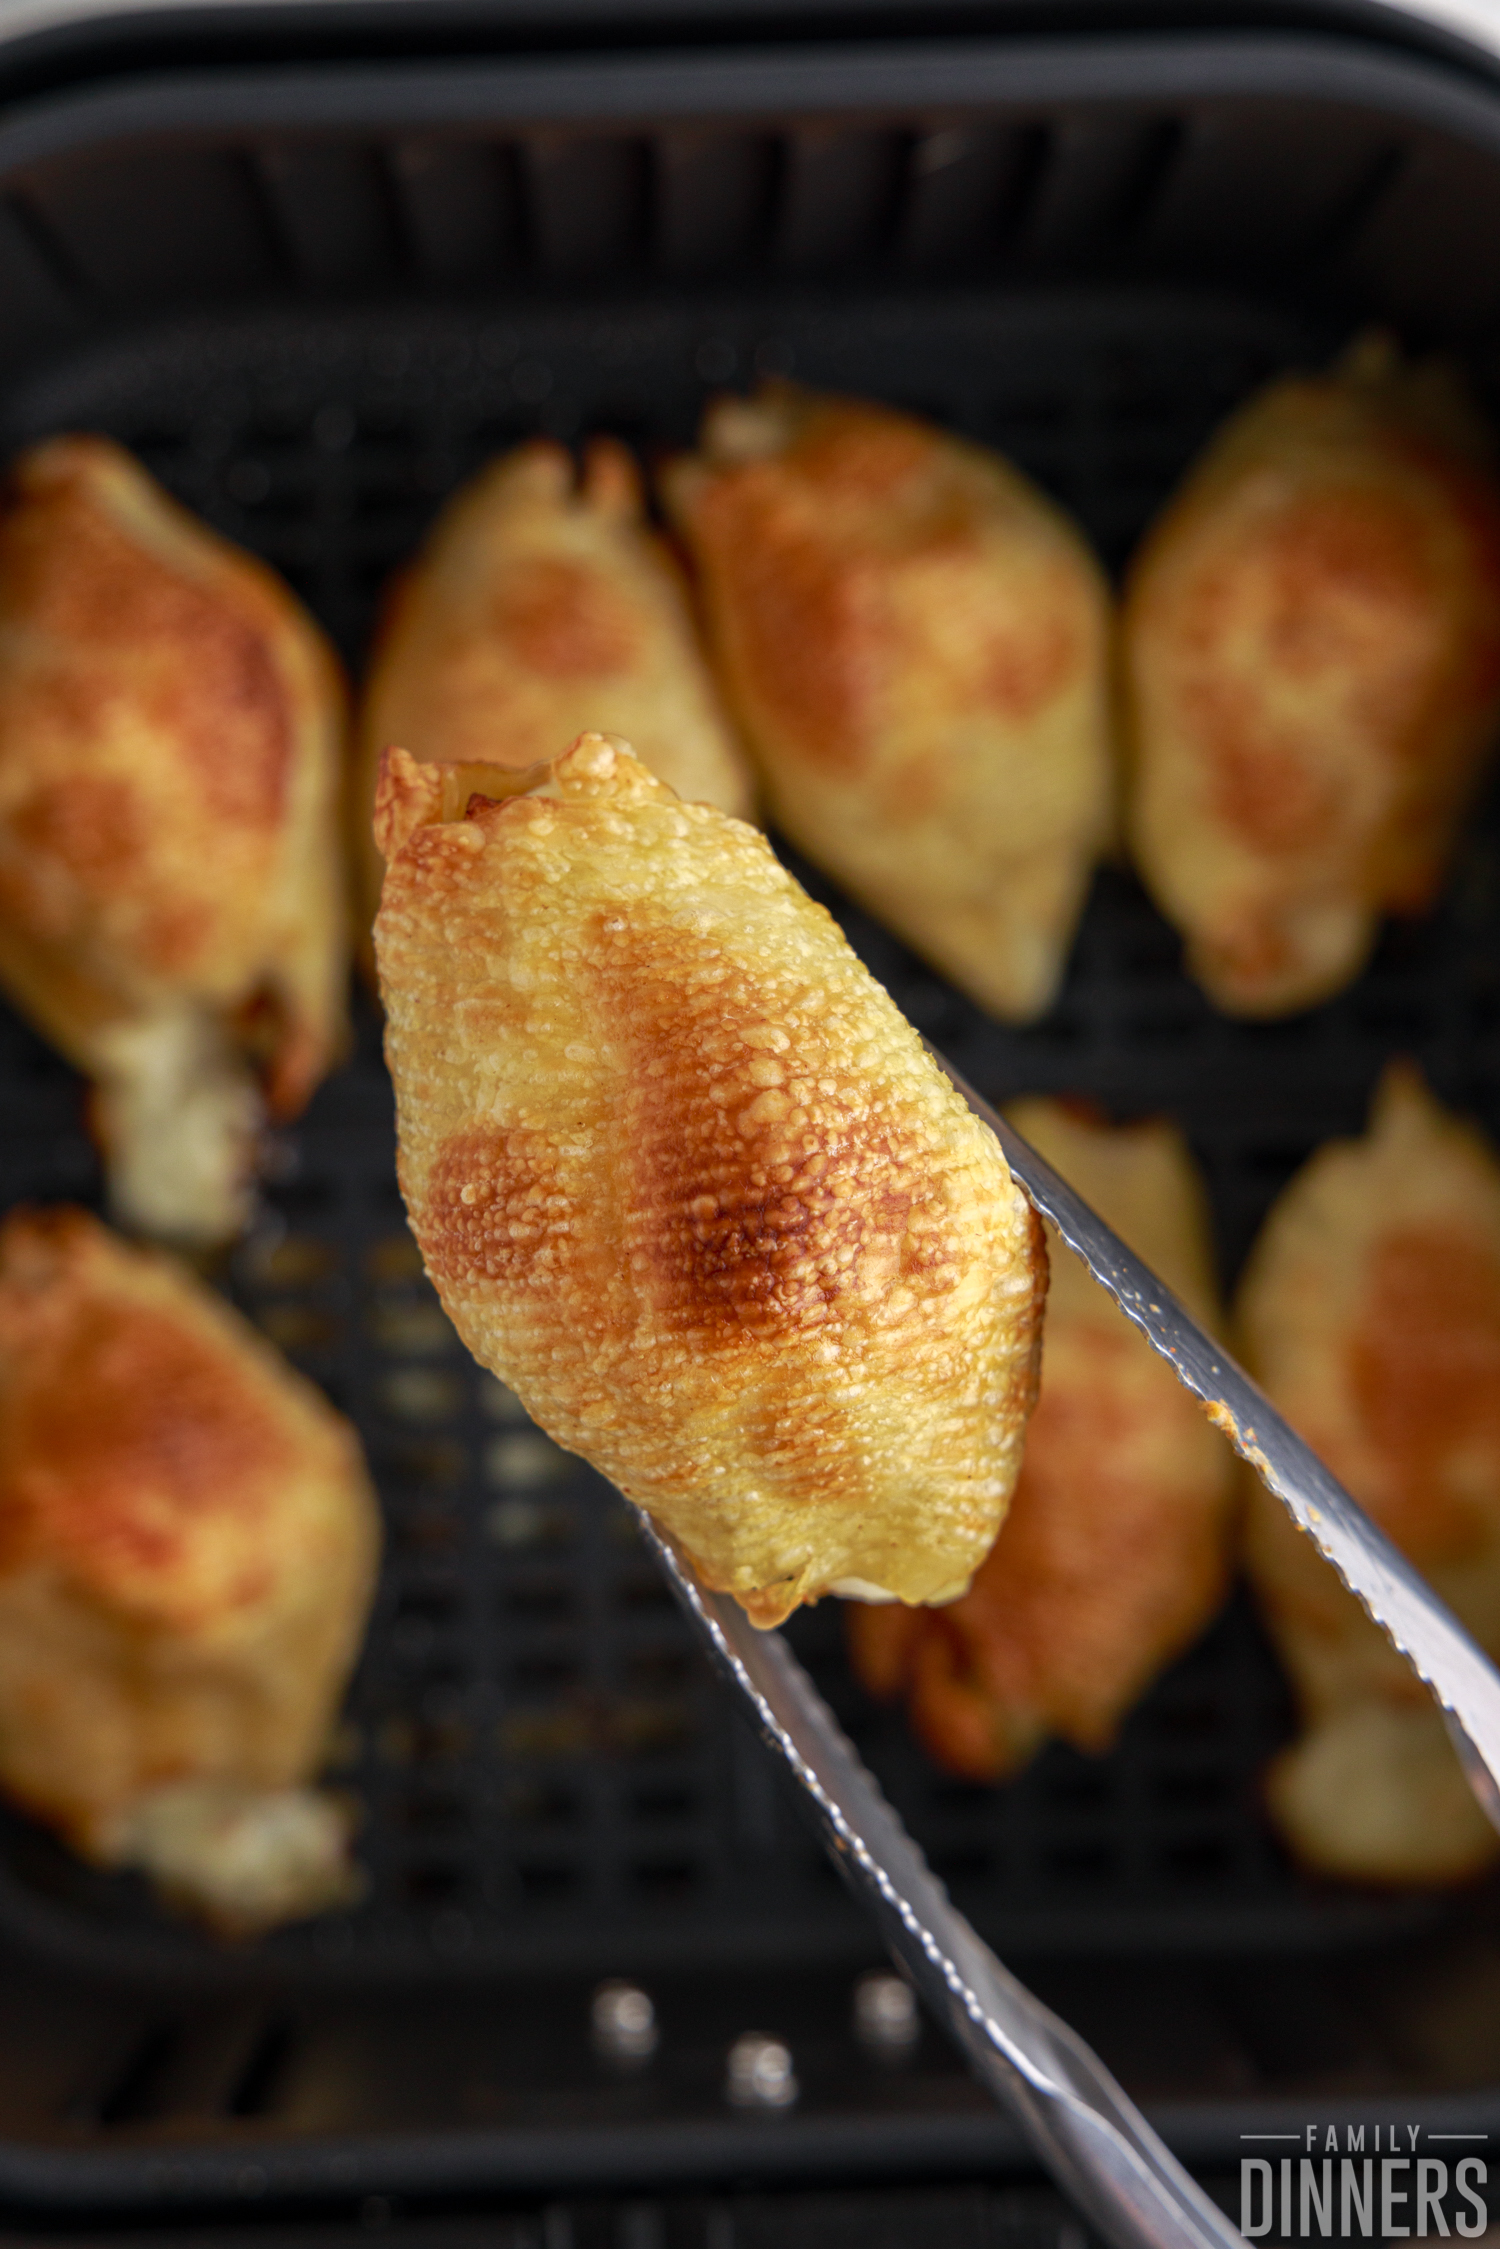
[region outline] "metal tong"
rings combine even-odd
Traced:
[[[895,1959],[967,2057],[975,2073],[1017,2121],[1036,2156],[1082,2213],[1118,2249],[1228,2249],[1243,2238],[1177,2161],[1086,2043],[1013,1977],[957,1910],[779,1633],[757,1631],[734,1600],[704,1591],[688,1565],[642,1518],[643,1529],[719,1669],[747,1700],[768,1743],[781,1754],[816,1807],[833,1861],[872,1912]],[[1480,1806],[1500,1829],[1500,1675],[1443,1604],[1226,1352],[1045,1161],[939,1055],[934,1055],[977,1115],[994,1131],[1020,1187],[1231,1440],[1435,1694]]]

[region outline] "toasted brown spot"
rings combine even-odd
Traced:
[[[853,776],[866,764],[868,732],[887,668],[891,625],[886,588],[879,570],[861,568],[833,549],[817,524],[804,524],[783,503],[783,470],[769,463],[717,481],[706,490],[701,507],[700,538],[713,557],[717,595],[725,617],[732,619],[736,661],[771,721],[828,771]]]
[[[47,884],[41,863],[49,860],[72,880],[75,892],[93,900],[130,895],[140,887],[148,847],[139,795],[128,781],[104,775],[61,779],[39,789],[11,816],[12,831],[31,864],[8,879],[0,876],[0,896],[25,902],[25,921],[34,931],[62,934],[61,902]],[[141,961],[168,975],[190,965],[213,927],[214,909],[204,900],[177,903],[149,892],[134,929],[134,948]]]
[[[915,822],[932,814],[947,795],[951,780],[951,765],[939,750],[921,750],[909,756],[881,776],[879,801],[886,818],[903,822]]]
[[[494,630],[524,667],[551,678],[605,677],[630,670],[639,636],[632,611],[601,572],[560,557],[531,557],[503,578],[490,609]]]
[[[798,1077],[795,1052],[778,1026],[797,1012],[786,992],[770,993],[730,959],[684,959],[681,931],[636,923],[612,932],[594,960],[599,1016],[633,1057],[621,1076],[615,1140],[630,1179],[615,1199],[621,1230],[614,1254],[625,1261],[634,1293],[668,1329],[697,1348],[734,1349],[820,1329],[853,1307],[920,1300],[956,1287],[964,1268],[962,1247],[951,1238],[941,1186],[933,1186],[906,1125],[842,1086],[835,1093]],[[556,1291],[581,1252],[554,1139],[519,1128],[462,1132],[445,1143],[429,1174],[419,1229],[436,1282]]]
[[[860,505],[878,504],[896,499],[928,472],[940,442],[934,431],[901,415],[839,401],[810,414],[788,457],[798,475],[839,502]]]
[[[179,905],[159,904],[148,909],[138,930],[138,948],[141,959],[164,974],[187,970],[213,932],[215,920],[213,906],[203,903]]]
[[[699,1012],[685,1005],[680,935],[637,926],[621,931],[602,961],[602,1017],[619,1024],[636,1057],[627,1084],[621,1135],[636,1179],[629,1250],[661,1310],[680,1329],[711,1333],[721,1345],[737,1331],[762,1337],[819,1327],[844,1305],[875,1303],[900,1284],[920,1294],[953,1287],[958,1277],[957,1255],[943,1225],[944,1207],[906,1130],[848,1084],[828,1091],[799,1075],[795,1035],[779,1053],[754,1039],[757,1025],[796,1022],[796,995],[764,989],[727,955],[711,977],[699,961],[693,987],[712,992],[712,1006]]]
[[[1395,494],[1337,485],[1298,495],[1242,536],[1181,591],[1175,631],[1183,668],[1181,690],[1184,712],[1208,751],[1211,800],[1223,823],[1264,853],[1315,852],[1340,825],[1343,792],[1339,774],[1319,753],[1319,735],[1331,724],[1356,731],[1376,749],[1405,755],[1430,719],[1434,699],[1447,686],[1444,609],[1427,519]]]
[[[56,666],[38,687],[65,730],[91,734],[128,712],[176,739],[210,815],[250,825],[274,825],[282,812],[292,750],[289,698],[268,647],[268,625],[222,584],[202,583],[178,575],[121,528],[82,483],[67,483],[24,495],[0,525],[0,607],[56,650]]]
[[[1058,585],[1052,606],[1039,598],[1027,614],[993,630],[987,646],[983,686],[987,700],[1006,717],[1021,725],[1051,703],[1081,665],[1083,653],[1075,602],[1069,603],[1068,590]]]
[[[1406,669],[1413,640],[1423,649],[1431,591],[1420,522],[1391,495],[1332,487],[1304,497],[1272,519],[1260,538],[1248,541],[1243,552],[1243,586],[1255,604],[1251,623],[1268,663],[1290,677],[1369,676],[1372,665],[1385,675]]]
[[[1480,1508],[1454,1489],[1451,1466],[1464,1450],[1482,1449],[1492,1465],[1500,1458],[1500,1265],[1491,1249],[1453,1224],[1395,1229],[1379,1240],[1366,1269],[1360,1324],[1350,1344],[1348,1363],[1353,1394],[1366,1427],[1393,1471],[1380,1518],[1392,1538],[1417,1560],[1436,1561],[1481,1545],[1489,1530]]]
[[[193,649],[190,659],[177,654],[181,675],[158,690],[150,705],[153,716],[182,742],[209,815],[251,826],[274,827],[282,815],[292,750],[290,699],[260,628],[225,607],[223,597],[184,587],[181,604],[163,599],[154,621],[165,645],[174,640]],[[150,632],[153,620],[142,619],[142,634]]]
[[[652,1273],[671,1312],[687,1325],[789,1330],[818,1324],[857,1270],[860,1256],[882,1221],[899,1225],[910,1203],[885,1197],[879,1214],[862,1213],[831,1192],[826,1178],[807,1178],[804,1166],[785,1188],[755,1184],[754,1146],[721,1144],[699,1118],[687,1146],[666,1165],[653,1167],[661,1202],[648,1239]]]
[[[130,886],[142,854],[142,810],[135,789],[124,779],[101,776],[94,778],[62,778],[40,785],[11,815],[10,826],[28,853],[55,860],[91,890],[106,892]]]
[[[1210,793],[1217,816],[1247,843],[1267,854],[1315,853],[1339,827],[1342,794],[1338,773],[1310,761],[1301,730],[1288,730],[1267,719],[1253,693],[1247,694],[1238,681],[1197,680],[1183,702],[1200,737],[1210,747]],[[1277,941],[1267,939],[1279,958]]]
[[[222,1347],[151,1308],[102,1302],[82,1305],[42,1374],[10,1399],[0,1453],[0,1555],[13,1568],[39,1546],[63,1557],[79,1582],[128,1601],[153,1580],[170,1580],[202,1537],[202,1518],[267,1513],[267,1494],[257,1481],[293,1469],[294,1448],[257,1393],[229,1365]],[[234,1587],[235,1602],[250,1605],[264,1591],[264,1570]]]
[[[489,1131],[479,1128],[449,1138],[432,1166],[421,1213],[420,1237],[426,1262],[437,1284],[498,1283],[510,1291],[542,1284],[538,1252],[570,1241],[569,1204],[558,1188],[556,1156],[547,1135],[522,1129]],[[556,1286],[560,1277],[554,1265],[544,1285]]]

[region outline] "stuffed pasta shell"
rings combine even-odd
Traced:
[[[1039,1227],[999,1151],[823,910],[807,898],[752,827],[676,797],[620,743],[586,735],[552,766],[519,777],[500,768],[424,766],[391,752],[376,812],[387,872],[375,939],[397,1102],[402,1193],[429,1272],[461,1337],[558,1442],[584,1454],[677,1543],[709,1587],[732,1594],[764,1626],[831,1589],[911,1602],[951,1599],[965,1588],[1006,1510],[1030,1407],[1046,1267]]]
[[[1246,1360],[1272,1399],[1492,1656],[1500,1654],[1500,1160],[1476,1130],[1444,1111],[1410,1067],[1395,1066],[1379,1087],[1365,1138],[1328,1144],[1297,1174],[1272,1210],[1247,1268],[1237,1306]],[[1257,1484],[1248,1515],[1248,1569],[1267,1623],[1297,1692],[1305,1731],[1270,1771],[1271,1815],[1298,1856],[1325,1872],[1372,1881],[1439,1884],[1468,1877],[1500,1854],[1500,1841],[1474,1802],[1429,1693],[1277,1502]]]
[[[350,925],[340,838],[345,699],[337,662],[309,616],[270,571],[190,518],[123,449],[99,437],[61,437],[20,456],[0,499],[0,986],[90,1080],[114,1213],[132,1230],[201,1246],[233,1235],[249,1215],[258,1133],[266,1117],[294,1116],[329,1066],[344,1038]]]
[[[881,1697],[905,1696],[916,1734],[937,1762],[971,1780],[996,1780],[1018,1769],[1052,1735],[1088,1751],[1103,1750],[1146,1685],[1208,1624],[1228,1590],[1236,1483],[1233,1455],[1170,1368],[1109,1300],[1076,1257],[1065,1249],[1052,1257],[1039,1395],[1011,1508],[967,1595],[933,1611],[849,1609],[850,1656],[865,1685]],[[1161,1121],[1114,1127],[1048,1099],[1018,1101],[1007,1112],[1015,1126],[1210,1327],[1219,1325],[1204,1192],[1189,1152],[1176,1128]]]
[[[1122,622],[1130,757],[1127,828],[1138,867],[1163,912],[1185,936],[1188,967],[1217,1004],[1236,1015],[1277,1016],[1328,999],[1364,967],[1383,914],[1425,911],[1441,885],[1458,820],[1500,727],[1500,495],[1485,442],[1453,379],[1439,368],[1403,368],[1376,338],[1329,375],[1274,383],[1227,424],[1152,531],[1131,572]]]
[[[672,464],[664,480],[667,504],[697,566],[719,670],[781,828],[802,851],[982,1006],[1010,1021],[1035,1018],[1055,997],[1092,870],[1111,830],[1110,603],[1102,575],[1073,525],[1001,457],[885,407],[776,386],[751,400],[723,399],[708,411],[698,453]]]
[[[378,904],[381,870],[370,830],[376,777],[384,748],[397,742],[424,763],[484,761],[524,768],[549,757],[586,728],[628,734],[643,761],[683,797],[743,815],[751,809],[750,774],[721,708],[698,640],[680,567],[646,521],[639,473],[623,445],[599,438],[586,449],[581,475],[564,447],[536,439],[495,460],[450,500],[415,564],[397,581],[380,630],[362,714],[357,848],[366,870],[370,917]]]
[[[17,1211],[0,1228],[0,1786],[92,1860],[146,1870],[173,1896],[226,1929],[245,1932],[349,1898],[349,1819],[338,1803],[311,1788],[368,1615],[380,1537],[375,1503],[353,1429],[220,1299],[167,1256],[130,1247],[80,1210]]]

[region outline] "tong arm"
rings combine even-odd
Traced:
[[[870,1908],[891,1951],[997,2100],[1015,2117],[1039,2160],[1115,2249],[1243,2249],[1240,2235],[1176,2160],[1085,2042],[1009,1973],[955,1907],[779,1632],[757,1631],[734,1600],[704,1591],[690,1568],[642,1515],[642,1529],[718,1669],[747,1701],[767,1742],[782,1756],[816,1808],[829,1850],[846,1881]]]
[[[941,1058],[934,1055],[973,1111],[994,1131],[1013,1175],[1029,1199],[1174,1371],[1321,1552],[1439,1701],[1471,1789],[1490,1822],[1500,1830],[1500,1673],[1413,1566],[1340,1484],[1240,1366],[1031,1146]]]

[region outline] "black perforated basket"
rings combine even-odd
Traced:
[[[252,1316],[359,1421],[388,1509],[390,1557],[337,1768],[364,1808],[365,1903],[269,1940],[278,1957],[360,1973],[445,1963],[613,1968],[828,1956],[863,1944],[861,1921],[694,1651],[626,1510],[466,1359],[424,1278],[395,1193],[390,1094],[368,1008],[358,1054],[282,1143],[261,1226],[234,1258],[231,1285]],[[515,310],[506,321],[429,313],[215,322],[136,338],[19,397],[10,433],[102,426],[131,444],[184,500],[284,569],[358,658],[378,590],[445,491],[496,448],[540,426],[567,440],[621,426],[647,453],[690,436],[708,384],[770,367],[908,403],[1008,450],[1071,506],[1116,562],[1223,411],[1274,369],[1317,354],[1327,341],[1241,303],[1143,293],[1033,299],[784,296],[692,310],[618,302],[607,315]],[[1256,1772],[1287,1726],[1283,1694],[1249,1619],[1236,1609],[1150,1698],[1107,1760],[1054,1749],[1004,1791],[946,1781],[848,1682],[832,1604],[792,1632],[962,1901],[1002,1944],[1062,1948],[1307,1943],[1409,1920],[1412,1908],[1311,1891],[1281,1861],[1256,1812]],[[1259,1030],[1218,1019],[1179,972],[1176,944],[1123,872],[1101,876],[1062,1002],[1036,1031],[1001,1031],[804,869],[909,1015],[992,1097],[1042,1089],[1091,1094],[1121,1113],[1176,1113],[1206,1166],[1231,1262],[1289,1168],[1330,1131],[1353,1128],[1392,1040],[1414,1050],[1448,1096],[1471,1103],[1495,1052],[1456,995],[1472,983],[1500,922],[1450,909],[1421,931],[1400,933],[1354,993],[1316,1017]],[[59,1947],[229,1971],[249,1966],[151,1907],[140,1884],[91,1873],[13,1822],[0,1895]],[[76,1186],[95,1186],[72,1083],[16,1030],[27,1117],[73,1110]],[[10,1197],[55,1194],[59,1141],[31,1154],[17,1138],[4,1159]]]

